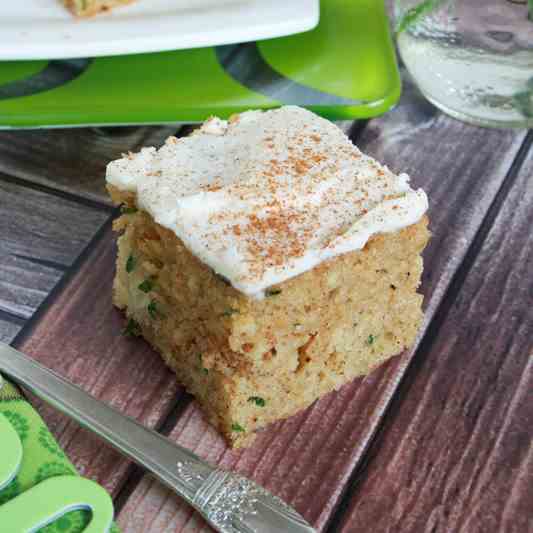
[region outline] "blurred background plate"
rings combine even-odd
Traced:
[[[86,19],[77,20],[56,0],[26,0],[11,2],[3,0],[0,9],[0,60],[43,59],[56,59],[105,56],[181,49],[210,46],[283,36],[309,30],[317,25],[319,14],[319,0],[141,0],[131,5],[117,8],[110,13]]]
[[[320,5],[320,22],[314,30],[285,37],[206,48],[90,59],[83,59],[0,62],[0,128],[19,128],[61,126],[195,123],[213,115],[224,117],[252,108],[266,109],[285,104],[301,105],[331,119],[369,118],[385,112],[397,102],[400,94],[400,80],[383,0],[321,0]]]

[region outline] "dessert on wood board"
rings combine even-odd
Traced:
[[[426,195],[421,189],[412,190],[407,174],[397,175],[357,149],[336,125],[296,105],[273,110],[245,112],[226,121],[213,117],[187,138],[169,138],[161,149],[146,148],[108,164],[107,186],[114,203],[124,206],[114,228],[120,232],[113,300],[127,314],[127,332],[142,336],[156,349],[232,447],[248,445],[259,428],[300,411],[325,394],[362,375],[413,344],[422,319],[422,295],[417,292],[423,267],[421,254],[429,238]]]

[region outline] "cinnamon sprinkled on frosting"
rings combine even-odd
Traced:
[[[196,256],[230,281],[233,286],[252,297],[263,297],[265,289],[299,274],[334,256],[361,248],[374,233],[396,231],[418,221],[427,209],[427,198],[423,190],[414,191],[409,186],[409,177],[404,174],[397,176],[371,158],[361,153],[335,125],[301,108],[289,106],[269,112],[251,111],[235,116],[228,122],[215,118],[210,119],[192,136],[180,139],[170,138],[161,149],[149,148],[108,164],[107,181],[121,190],[136,191],[138,206],[150,213],[156,222],[172,230]]]

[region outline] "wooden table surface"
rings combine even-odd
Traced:
[[[423,187],[429,195],[432,239],[425,253],[424,292],[426,319],[415,349],[398,356],[371,374],[322,399],[304,412],[261,433],[252,449],[229,452],[218,435],[205,423],[194,402],[175,382],[172,375],[143,341],[126,339],[119,334],[123,319],[110,303],[110,285],[113,273],[114,239],[109,224],[115,214],[104,191],[105,163],[143,145],[160,144],[170,134],[184,134],[172,126],[0,132],[0,336],[82,386],[91,393],[217,463],[249,475],[295,506],[318,530],[331,533],[364,531],[459,532],[533,531],[533,132],[480,129],[451,119],[425,101],[404,74],[404,92],[400,104],[385,116],[367,121],[339,124],[359,147],[397,171],[410,172],[414,185]],[[125,532],[177,532],[210,531],[200,518],[162,486],[67,419],[36,401],[38,408],[81,473],[100,482],[114,495],[118,522]]]

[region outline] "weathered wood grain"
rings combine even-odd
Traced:
[[[25,318],[31,316],[37,307],[101,225],[110,216],[110,211],[90,208],[57,196],[52,196],[43,192],[29,189],[5,180],[0,176],[0,309]]]
[[[3,342],[10,343],[23,326],[25,320],[19,319],[6,319],[0,316],[0,341]]]
[[[115,257],[114,239],[107,223],[102,238],[98,237],[80,268],[72,278],[63,280],[63,286],[53,294],[34,320],[14,342],[17,347],[84,388],[94,395],[152,427],[157,426],[175,404],[181,392],[172,375],[144,341],[121,336],[124,321],[122,314],[111,305],[111,288]],[[127,470],[128,463],[116,453],[107,448],[64,416],[36,401],[40,411],[54,433],[76,463],[81,473],[95,478],[113,493],[118,490]]]
[[[461,287],[456,285],[447,297],[439,320],[432,326],[430,339],[422,344],[414,364],[372,451],[371,458],[358,485],[342,531],[357,531],[360,524],[372,524],[372,531],[493,532],[533,532],[533,294],[531,290],[533,267],[533,235],[530,228],[533,218],[533,148],[490,230],[483,231],[476,246],[483,246],[474,261],[467,261],[466,279]]]
[[[390,163],[395,170],[410,169],[416,185],[425,187],[431,198],[430,218],[434,238],[427,251],[423,290],[427,296],[427,326],[483,221],[524,138],[524,132],[499,132],[474,128],[445,117],[421,100],[415,91],[406,91],[402,105],[384,117],[370,122],[357,141],[362,149]],[[255,479],[293,505],[321,531],[339,501],[352,471],[361,459],[411,358],[410,353],[393,360],[363,380],[359,380],[336,393],[329,395],[301,414],[266,430],[251,449],[239,453],[229,452],[213,431],[202,421],[195,404],[191,404],[170,436],[214,462],[237,470]],[[196,526],[198,518],[192,515],[189,508],[147,477],[137,487],[119,515],[119,522],[128,531],[204,531],[206,526]]]
[[[0,131],[0,172],[30,181],[73,193],[88,198],[108,203],[108,197],[105,191],[105,167],[110,160],[120,157],[121,153],[138,150],[141,146],[160,145],[165,138],[176,133],[180,128],[176,126],[156,126],[150,127],[98,128],[86,128],[16,131]]]

